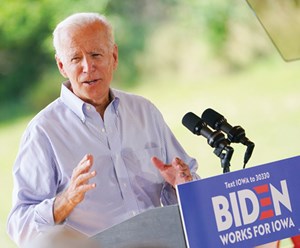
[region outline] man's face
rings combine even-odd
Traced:
[[[84,101],[96,106],[101,104],[108,97],[110,84],[113,77],[113,71],[116,69],[118,61],[117,45],[111,46],[107,37],[105,27],[97,22],[87,27],[83,28],[71,28],[65,32],[63,34],[61,41],[61,52],[60,57],[56,56],[57,64],[61,73],[64,77],[68,78],[71,84],[73,93]]]

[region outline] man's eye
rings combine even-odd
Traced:
[[[76,63],[80,61],[80,58],[79,57],[75,57],[71,59],[72,64],[73,63]]]
[[[101,57],[104,56],[100,53],[93,53],[92,56],[98,58],[96,57]]]

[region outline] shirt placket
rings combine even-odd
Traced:
[[[87,118],[86,122],[86,126],[89,128],[90,132],[94,134],[94,136],[98,138],[101,142],[103,144],[108,147],[109,147],[108,141],[107,139],[106,130],[103,121],[100,116],[96,111],[96,110],[91,107],[88,105],[87,104],[86,108],[89,118]]]
[[[104,127],[108,145],[111,151],[111,155],[115,170],[116,175],[124,202],[129,215],[132,216],[136,215],[139,211],[139,209],[135,194],[134,193],[130,179],[130,176],[127,169],[123,159],[121,155],[121,136],[117,127],[118,117],[119,119],[118,115],[114,109],[109,109],[105,114],[105,118]]]

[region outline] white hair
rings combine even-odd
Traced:
[[[59,57],[61,54],[61,40],[60,38],[62,33],[71,28],[72,27],[76,27],[78,28],[85,27],[94,23],[99,23],[106,27],[106,30],[109,43],[110,47],[114,47],[113,46],[115,42],[114,39],[113,30],[112,26],[105,16],[97,13],[75,13],[65,19],[57,25],[53,32],[53,45],[56,53]]]

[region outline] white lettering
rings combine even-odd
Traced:
[[[230,243],[232,244],[237,242],[241,242],[245,240],[251,239],[253,236],[252,232],[250,227],[245,229],[234,231],[236,232],[231,232],[221,235],[219,235],[219,239],[220,238],[223,245],[227,245]]]
[[[259,235],[261,236],[271,233],[271,231],[270,227],[271,227],[269,223],[263,223],[265,224],[261,224],[257,226],[253,226],[253,232],[255,237],[257,237]]]
[[[229,194],[230,199],[231,203],[232,211],[234,219],[235,225],[237,227],[241,226],[242,225],[241,220],[240,214],[237,201],[236,194],[237,193],[233,192]]]
[[[291,213],[292,211],[291,205],[290,201],[289,194],[287,187],[286,180],[283,180],[279,183],[281,183],[282,193],[277,190],[271,183],[270,185],[270,189],[273,201],[274,208],[276,216],[281,215],[281,209],[279,203],[282,203]]]
[[[232,225],[233,222],[231,213],[229,211],[229,203],[225,196],[217,196],[212,198],[213,207],[215,215],[215,219],[217,224],[217,228],[219,232],[222,231],[229,229]]]
[[[242,215],[244,225],[252,223],[258,218],[260,209],[259,206],[259,202],[254,192],[250,190],[246,189],[238,192],[238,196]],[[250,202],[252,205],[252,212],[250,213],[248,212],[247,201],[246,203],[247,199],[249,204]]]
[[[272,224],[272,228],[273,232],[276,231],[280,231],[282,229],[286,229],[290,228],[295,227],[295,225],[291,217],[286,217],[288,218],[276,220],[271,223]]]

